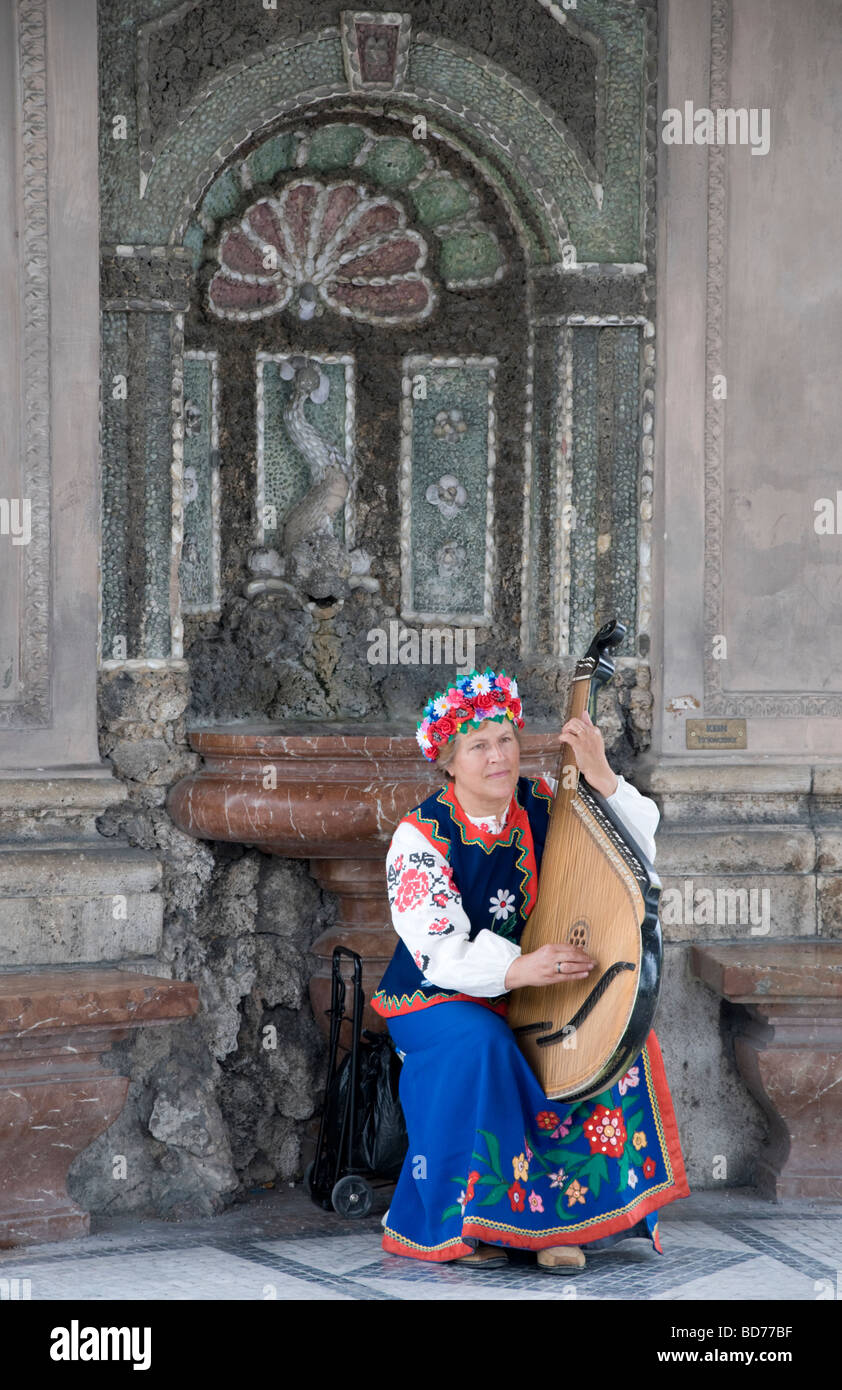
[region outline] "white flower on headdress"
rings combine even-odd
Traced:
[[[486,675],[482,674],[472,678],[470,685],[471,692],[476,695],[488,693],[491,688],[491,681]]]
[[[448,706],[448,700],[446,695],[439,695],[433,702],[433,708],[437,716],[443,715],[447,712]]]
[[[512,679],[511,683],[509,687],[509,693],[512,698],[516,698],[518,695],[518,690],[517,683],[516,679]]]
[[[428,750],[432,745],[432,741],[427,734],[420,729],[416,730],[416,738],[422,750]]]
[[[515,898],[513,894],[507,890],[498,890],[497,894],[490,899],[490,910],[496,920],[507,917],[513,911],[515,903]]]

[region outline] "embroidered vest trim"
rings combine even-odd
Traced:
[[[545,779],[520,777],[509,805],[507,823],[500,834],[482,830],[470,820],[459,803],[452,781],[410,811],[402,820],[416,827],[432,847],[439,851],[453,868],[454,882],[471,923],[469,939],[473,940],[481,929],[489,929],[517,943],[537,897],[538,874],[553,796]],[[424,974],[401,939],[372,999],[371,1006],[381,1017],[394,1017],[449,1001],[468,1001],[482,1004],[503,1015],[508,1007],[505,994],[490,1000],[424,982]],[[514,910],[504,920],[497,913],[486,924],[489,857],[496,851],[496,861],[509,866],[506,872],[517,874]]]

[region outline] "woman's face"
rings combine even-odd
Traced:
[[[520,746],[509,719],[498,721],[487,720],[477,729],[457,737],[457,747],[448,769],[454,776],[456,796],[461,801],[465,795],[469,800],[481,801],[489,805],[507,803],[515,788],[519,774],[520,758]]]

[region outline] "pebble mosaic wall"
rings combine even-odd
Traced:
[[[193,614],[218,612],[221,604],[219,565],[220,561],[220,544],[218,438],[218,379],[217,354],[191,350],[185,352],[184,375],[183,506],[184,512],[184,536],[180,566],[180,587],[183,612]]]

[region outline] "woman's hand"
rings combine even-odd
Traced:
[[[549,943],[532,952],[519,956],[508,969],[504,981],[506,990],[522,987],[552,984],[587,978],[596,962],[577,946],[559,943]]]
[[[609,766],[605,753],[602,733],[592,722],[586,709],[580,717],[568,720],[562,728],[559,736],[560,742],[570,744],[578,767],[594,790],[606,797],[613,795],[618,786],[618,778]]]

